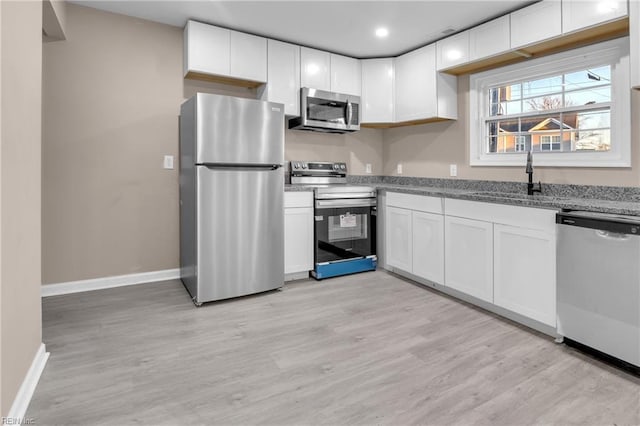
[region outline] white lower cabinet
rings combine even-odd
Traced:
[[[494,304],[554,327],[556,326],[556,290],[555,285],[556,263],[556,243],[554,234],[539,230],[524,229],[506,225],[496,224],[494,228],[494,247],[495,251],[494,268]]]
[[[384,195],[385,211],[385,245],[386,267],[400,273],[404,272],[443,286],[443,291],[449,288],[489,304],[478,303],[489,309],[493,306],[497,312],[546,332],[556,326],[556,239],[555,210],[516,206],[398,193],[389,191]],[[504,309],[516,315],[509,316]]]
[[[285,263],[284,267],[285,271],[285,275],[299,274],[303,275],[313,269],[314,224],[313,207],[313,194],[310,192],[291,192],[285,194],[285,207],[284,212],[285,218],[284,222],[285,226],[284,232],[285,236]]]
[[[445,286],[449,287],[488,302],[493,303],[493,223],[464,218],[445,216]]]
[[[444,223],[441,198],[394,193],[388,193],[386,197],[386,230],[385,234],[386,248],[386,265],[438,284],[444,284]]]
[[[386,261],[387,265],[401,269],[408,272],[412,272],[412,214],[411,210],[388,206],[386,212],[386,253],[387,257]]]
[[[413,274],[420,277],[439,284],[444,283],[444,215],[422,212],[413,211],[412,214],[412,223],[413,237],[412,254]]]

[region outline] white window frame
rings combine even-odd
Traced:
[[[535,155],[534,164],[540,166],[587,167],[631,167],[631,135],[630,129],[631,113],[629,45],[629,37],[623,37],[618,39],[596,44],[471,75],[469,107],[470,166],[524,166],[526,162],[526,153],[485,153],[487,127],[482,117],[489,115],[487,110],[489,106],[485,95],[490,87],[502,86],[529,79],[536,79],[568,72],[602,65],[611,64],[611,147],[610,151],[580,152],[546,152]]]
[[[526,144],[526,136],[520,135],[516,136],[515,137],[515,144],[514,146],[515,152],[525,152]],[[519,149],[517,148],[521,147],[524,149]]]

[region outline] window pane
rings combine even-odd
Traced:
[[[562,95],[554,95],[552,96],[544,96],[536,98],[526,99],[523,102],[523,112],[541,111],[548,110],[554,110],[563,107]]]
[[[585,112],[577,114],[577,126],[573,126],[580,130],[603,128],[610,128],[610,110],[603,111]]]
[[[606,84],[610,84],[611,76],[611,67],[607,65],[607,66],[600,67],[583,70],[571,73],[565,74],[565,90],[571,90]]]
[[[566,106],[574,106],[587,105],[611,101],[611,89],[610,85],[605,87],[600,87],[591,89],[575,91],[576,92],[568,92],[565,96],[566,102]]]
[[[602,129],[598,130],[591,130],[571,132],[574,151],[609,151],[611,148],[610,133],[610,129]]]
[[[497,137],[495,136],[490,136],[488,139],[487,153],[496,153],[497,151]]]
[[[562,92],[563,88],[562,76],[554,76],[532,81],[523,82],[523,97],[526,98],[539,97],[543,95]]]

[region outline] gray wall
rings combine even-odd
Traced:
[[[2,416],[6,416],[42,340],[41,331],[41,219],[41,88],[42,42],[42,6],[40,1],[4,1],[0,1],[0,91],[1,95],[0,114],[0,347],[0,410]]]

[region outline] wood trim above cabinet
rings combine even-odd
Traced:
[[[437,117],[433,118],[423,119],[409,121],[388,123],[361,123],[360,127],[368,128],[381,129],[400,127],[417,125],[437,122],[446,121],[451,121],[456,119],[450,119],[444,118]]]
[[[189,79],[196,80],[219,83],[224,84],[247,88],[256,88],[264,84],[264,83],[254,81],[231,78],[232,77],[212,75],[204,73],[200,73],[191,71],[186,74],[184,78]]]
[[[472,63],[468,63],[441,71],[449,74],[458,75],[470,74],[508,65],[535,57],[540,57],[572,49],[629,35],[629,20],[627,16],[611,22],[548,40],[502,54],[482,59]]]

